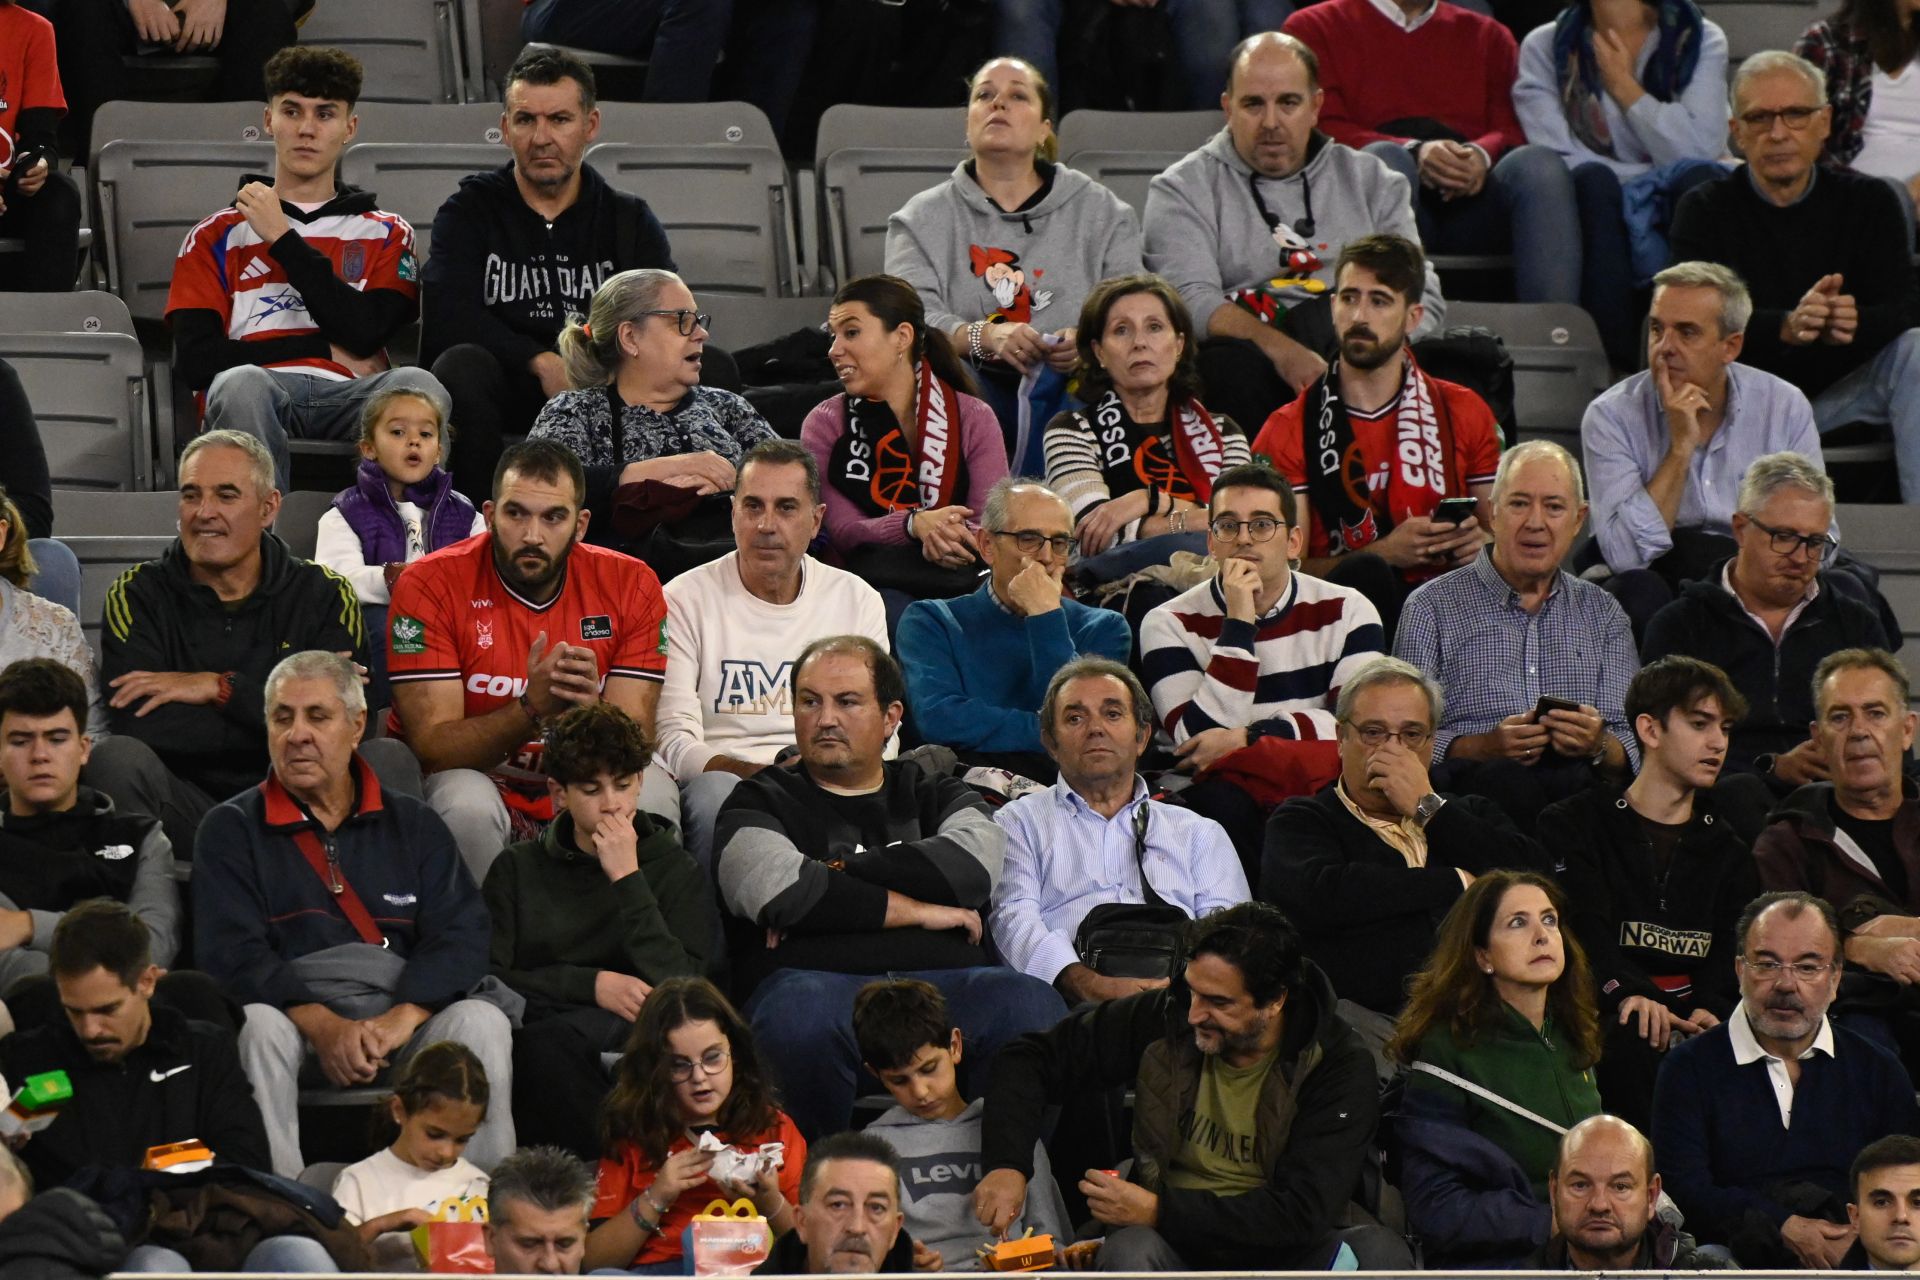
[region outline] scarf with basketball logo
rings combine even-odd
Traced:
[[[965,454],[957,435],[960,429],[959,397],[952,387],[935,377],[926,359],[918,365],[914,439],[910,442],[885,401],[846,396],[847,427],[829,453],[827,481],[868,517],[915,509],[932,510],[951,505],[966,482]]]
[[[1444,400],[1434,395],[1425,374],[1417,367],[1411,348],[1404,348],[1405,374],[1395,413],[1392,451],[1387,465],[1386,526],[1381,528],[1372,500],[1371,485],[1338,384],[1339,361],[1335,361],[1307,394],[1303,423],[1308,497],[1316,518],[1323,523],[1332,554],[1363,550],[1408,516],[1429,514],[1448,491],[1448,477],[1454,466],[1450,424],[1443,425],[1438,415],[1446,413]]]
[[[1224,432],[1198,400],[1190,397],[1173,407],[1171,430],[1157,431],[1153,425],[1136,423],[1128,416],[1116,392],[1110,389],[1093,410],[1081,414],[1098,446],[1100,463],[1110,496],[1115,497],[1150,486],[1179,499],[1208,504],[1214,480],[1224,465]]]

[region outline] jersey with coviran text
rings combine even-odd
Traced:
[[[388,622],[389,679],[392,684],[458,679],[464,692],[464,717],[479,718],[525,693],[528,649],[543,632],[549,646],[562,642],[592,649],[602,678],[625,677],[662,682],[667,664],[667,608],[657,576],[644,562],[622,553],[580,542],[572,548],[560,592],[544,606],[531,603],[508,587],[495,566],[491,533],[483,532],[417,560],[406,568],[394,587]],[[545,793],[541,740],[536,733],[492,773],[497,781],[522,792]],[[405,728],[395,712],[389,724],[404,738]]]

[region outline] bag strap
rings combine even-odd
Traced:
[[[311,828],[301,828],[292,837],[311,869],[332,894],[363,942],[384,948],[388,945],[387,939],[375,923],[360,897],[335,864],[331,864],[318,837]]]
[[[1474,1082],[1427,1062],[1417,1060],[1410,1069],[1434,1076],[1559,1135],[1564,1136],[1568,1129]]]
[[[611,421],[613,467],[616,480],[625,466],[623,411],[625,407],[617,389],[617,380],[607,382],[605,389],[610,411]]]
[[[1151,884],[1145,872],[1144,861],[1152,800],[1148,796],[1136,806],[1134,821],[1134,850],[1142,892],[1147,905],[1159,908],[1168,908],[1179,910],[1160,896]]]

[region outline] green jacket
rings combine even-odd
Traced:
[[[639,871],[610,885],[596,858],[574,848],[572,818],[563,811],[538,840],[509,845],[491,865],[482,892],[492,918],[490,971],[529,1000],[528,1021],[576,1006],[593,1007],[596,973],[608,969],[655,984],[669,977],[701,974],[708,965],[713,926],[711,891],[698,865],[682,847],[674,827],[642,811],[635,815]]]

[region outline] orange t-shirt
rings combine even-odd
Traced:
[[[596,1199],[590,1217],[597,1222],[628,1211],[630,1203],[653,1184],[658,1172],[634,1144],[623,1141],[599,1161]],[[685,1228],[714,1198],[726,1199],[726,1192],[709,1180],[687,1191],[669,1206],[659,1231],[649,1236],[639,1255],[628,1265],[639,1266],[683,1257],[682,1237]],[[776,1129],[735,1141],[724,1134],[718,1135],[745,1153],[764,1143],[777,1141],[784,1144],[783,1163],[777,1177],[781,1192],[791,1205],[799,1203],[799,1187],[807,1150],[805,1139],[783,1111]],[[683,1136],[669,1148],[668,1157],[692,1148],[692,1142]]]

